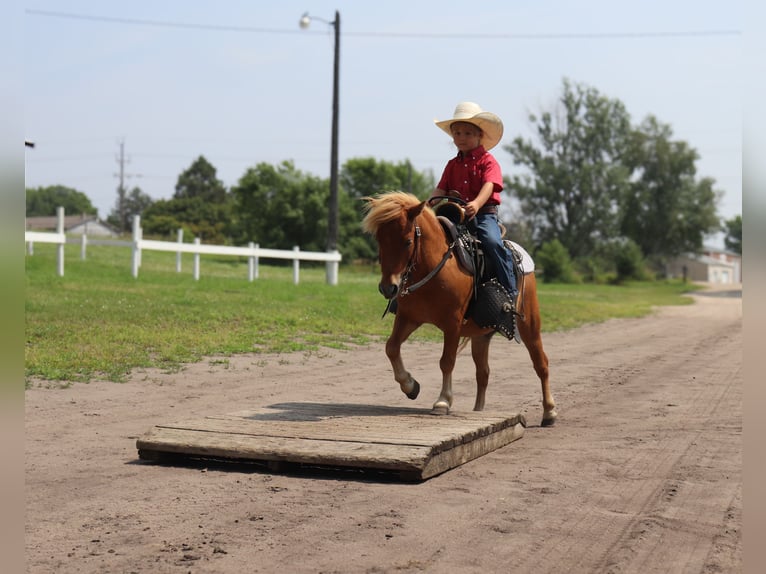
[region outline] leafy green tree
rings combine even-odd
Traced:
[[[377,256],[377,248],[374,238],[362,232],[360,225],[363,215],[361,198],[387,191],[399,190],[408,192],[425,199],[435,187],[433,175],[429,172],[425,173],[416,171],[408,160],[396,163],[367,157],[348,159],[341,168],[339,183],[348,204],[341,212],[341,233],[344,258],[374,260]]]
[[[236,202],[239,221],[237,232],[242,241],[253,241],[270,248],[289,249],[296,245],[308,251],[325,251],[327,235],[329,186],[327,180],[306,174],[295,168],[293,162],[287,161],[277,165],[260,163],[248,170],[231,190]],[[338,248],[346,262],[361,259],[375,259],[378,249],[362,231],[360,225],[361,219],[362,197],[387,190],[409,188],[422,198],[433,188],[427,176],[413,171],[409,162],[394,164],[369,158],[349,159],[342,167],[339,176],[338,208],[339,212],[339,229]]]
[[[727,249],[737,253],[742,254],[742,218],[740,214],[731,219],[724,221],[724,232],[725,230],[724,244]]]
[[[152,205],[154,200],[148,195],[142,192],[139,187],[135,187],[122,198],[122,204],[123,210],[121,215],[119,207],[120,200],[118,199],[118,204],[112,211],[108,217],[107,222],[114,227],[123,231],[129,231],[133,216],[136,215],[142,215],[145,210]]]
[[[518,198],[522,212],[531,225],[537,246],[556,239],[562,243],[572,259],[585,258],[601,243],[618,235],[619,200],[624,196],[628,183],[629,171],[622,162],[630,134],[630,118],[622,102],[601,95],[598,90],[564,80],[562,93],[556,110],[543,112],[540,116],[530,115],[530,122],[535,125],[537,142],[516,138],[505,148],[512,156],[516,164],[527,168],[529,172],[504,178],[507,191]]]
[[[199,237],[202,243],[225,244],[230,242],[232,214],[232,202],[218,203],[212,203],[199,196],[179,199],[159,200],[154,202],[143,211],[141,224],[145,235],[175,238],[178,229],[182,229],[187,238]]]
[[[432,174],[415,171],[409,160],[396,163],[376,159],[372,157],[353,158],[346,161],[341,169],[339,181],[345,193],[353,199],[360,199],[380,192],[397,190],[411,193],[421,198],[425,199],[435,187],[434,179]]]
[[[224,244],[232,242],[237,232],[238,219],[232,195],[228,193],[224,185],[216,176],[216,169],[203,156],[199,156],[190,166],[179,175],[172,199],[155,201],[143,213],[142,224],[145,234],[174,237],[178,229],[183,229],[185,235],[200,238],[204,243]]]
[[[239,214],[239,235],[243,240],[256,242],[265,247],[279,249],[290,249],[296,245],[306,251],[325,251],[328,215],[327,208],[329,189],[326,182],[316,177],[307,175],[296,169],[292,161],[285,161],[276,166],[265,163],[260,163],[248,169],[232,189]],[[339,210],[342,214],[342,199],[339,193]]]
[[[97,215],[97,211],[85,193],[62,185],[33,188],[26,188],[26,217],[57,215],[57,207],[62,206],[68,215],[77,215],[82,214]]]
[[[216,168],[205,159],[201,154],[186,170],[182,172],[178,178],[175,188],[174,199],[184,199],[198,197],[214,203],[222,203],[226,201],[227,192],[225,186],[216,176]]]
[[[721,194],[714,189],[714,181],[709,178],[697,179],[695,163],[699,156],[685,141],[673,141],[671,127],[660,123],[654,116],[649,116],[633,131],[630,150],[623,159],[634,176],[621,202],[621,233],[637,244],[645,256],[659,265],[665,260],[687,252],[697,252],[702,248],[705,235],[720,229],[715,207]]]

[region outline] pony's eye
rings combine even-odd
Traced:
[[[409,247],[413,244],[413,240],[412,239],[408,239],[405,244],[407,246],[405,247]]]

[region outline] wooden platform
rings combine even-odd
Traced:
[[[322,468],[359,469],[391,473],[403,480],[425,480],[522,438],[526,422],[522,415],[466,411],[443,416],[434,416],[424,409],[349,404],[281,403],[258,409],[167,424],[158,424],[137,440],[138,457],[146,460],[167,461],[185,457],[243,462],[248,461],[265,463],[273,472],[297,465]]]

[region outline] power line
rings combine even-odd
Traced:
[[[732,36],[742,36],[741,30],[727,29],[713,29],[709,30],[699,30],[655,32],[649,31],[633,32],[577,33],[499,33],[495,34],[481,33],[408,33],[386,32],[344,32],[344,36],[351,37],[405,38],[418,39],[527,40],[631,39]],[[187,23],[175,21],[155,20],[91,15],[34,9],[26,9],[25,12],[30,15],[128,25],[138,25],[169,28],[190,29],[225,32],[236,32],[270,34],[304,34],[311,33],[324,35],[324,32],[313,32],[304,30],[282,29],[229,25]]]
[[[257,33],[294,34],[302,33],[302,30],[273,29],[243,26],[187,23],[169,21],[138,19],[133,18],[113,17],[80,14],[32,9],[25,9],[26,14],[68,19],[104,22],[132,25],[140,25],[160,27],[207,30],[212,31],[229,31]]]

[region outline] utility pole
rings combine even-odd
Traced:
[[[119,185],[117,190],[118,198],[116,209],[120,224],[121,231],[128,231],[126,195],[125,179],[135,176],[132,174],[125,174],[125,164],[130,163],[130,159],[126,159],[124,150],[125,142],[124,137],[119,140],[119,154],[115,157],[119,167],[119,172],[113,175],[119,179]]]
[[[119,165],[119,174],[114,174],[119,178],[117,210],[121,231],[126,229],[125,203],[124,170],[125,159],[124,152],[124,138],[119,141],[120,152],[117,161]]]

